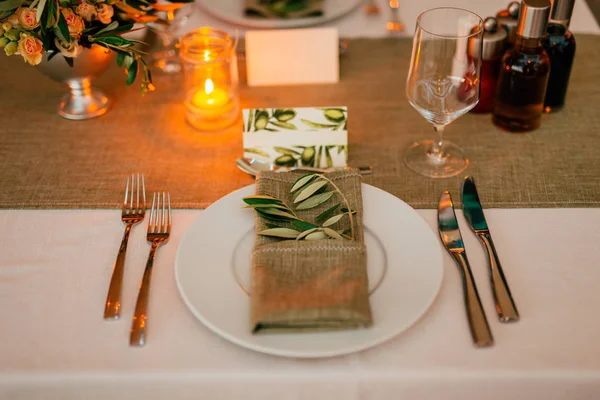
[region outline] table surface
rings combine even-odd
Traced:
[[[0,320],[4,321],[0,345],[0,398],[43,398],[74,399],[86,392],[86,398],[145,399],[178,398],[201,394],[206,398],[234,398],[243,393],[248,398],[282,399],[306,397],[364,399],[414,398],[444,393],[444,398],[589,399],[600,392],[600,320],[595,317],[600,298],[600,249],[596,242],[600,234],[600,209],[492,209],[486,213],[503,266],[522,317],[521,322],[501,325],[495,314],[483,250],[458,211],[458,217],[480,295],[497,343],[490,349],[473,348],[464,311],[460,275],[450,256],[444,252],[444,278],[440,294],[428,312],[409,330],[378,347],[347,356],[318,360],[294,360],[254,353],[223,340],[199,323],[184,305],[174,282],[174,257],[183,234],[202,210],[175,210],[171,240],[157,252],[149,312],[148,344],[143,348],[129,348],[128,334],[138,287],[149,248],[142,225],[135,227],[130,238],[123,292],[123,319],[106,323],[101,316],[116,251],[120,243],[123,227],[118,210],[59,210],[0,211],[0,245]],[[436,231],[436,211],[420,209],[419,214]]]
[[[341,357],[319,360],[295,360],[262,355],[236,346],[214,335],[191,315],[178,294],[173,275],[174,256],[182,236],[201,210],[175,210],[172,240],[159,251],[155,266],[150,311],[149,341],[144,349],[129,348],[127,339],[135,299],[148,249],[143,226],[134,227],[130,240],[124,284],[123,320],[111,324],[102,320],[103,304],[123,227],[117,210],[0,210],[0,318],[3,322],[0,344],[0,398],[87,399],[237,398],[292,399],[314,398],[377,399],[401,398],[490,399],[592,399],[600,394],[600,321],[595,316],[600,299],[600,249],[596,242],[600,234],[600,209],[496,209],[485,211],[508,279],[523,319],[515,324],[501,325],[495,317],[484,252],[467,227],[461,212],[457,213],[482,299],[497,343],[492,349],[473,349],[465,317],[459,273],[448,253],[444,255],[444,281],[438,297],[427,314],[408,331],[373,349]],[[341,36],[382,37],[384,16],[367,17],[360,10],[328,26],[339,26]],[[585,2],[577,1],[571,29],[576,32],[600,33],[599,29]],[[482,15],[490,15],[506,5],[506,1],[471,2],[458,0],[452,4],[471,8]],[[401,14],[404,21],[413,21],[419,10],[434,7],[442,1],[402,2]],[[233,28],[199,12],[187,28],[205,25]],[[418,210],[420,214],[435,231],[435,210]]]

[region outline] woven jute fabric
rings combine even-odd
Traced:
[[[368,293],[368,280],[366,268],[366,252],[362,223],[361,176],[354,170],[329,174],[328,178],[340,189],[352,210],[358,211],[353,217],[354,240],[283,240],[262,236],[257,233],[267,228],[263,217],[256,216],[256,236],[252,259],[251,330],[256,333],[288,332],[334,330],[367,327],[372,324]],[[290,190],[293,182],[301,175],[289,173],[284,174],[264,173],[257,180],[256,194],[267,195],[280,199],[287,205],[294,204]],[[306,222],[314,222],[316,216],[338,203],[343,202],[337,192],[326,202],[312,209],[296,212]],[[336,229],[349,228],[349,217],[331,226]],[[328,189],[333,189],[331,182]]]
[[[242,154],[242,122],[223,132],[210,134],[198,132],[186,124],[179,76],[155,76],[156,91],[142,97],[135,86],[125,88],[125,74],[114,66],[94,83],[113,99],[113,109],[104,116],[89,121],[68,121],[56,115],[56,106],[67,88],[44,76],[17,56],[7,57],[0,53],[0,208],[115,208],[121,203],[127,174],[138,171],[145,174],[148,191],[169,190],[174,208],[204,208],[227,193],[254,182],[253,178],[236,169],[234,160]],[[483,207],[517,208],[522,207],[600,207],[600,110],[600,36],[580,35],[565,108],[557,113],[544,115],[541,128],[528,134],[509,134],[492,125],[490,115],[467,114],[446,127],[446,138],[462,147],[470,159],[470,167],[464,172],[475,176]],[[348,52],[341,57],[341,79],[339,84],[250,88],[245,85],[244,61],[240,58],[241,105],[245,108],[347,105],[349,110],[349,163],[356,166],[373,165],[375,173],[363,181],[392,193],[416,208],[436,208],[440,193],[449,189],[457,201],[462,177],[437,180],[423,177],[409,170],[403,163],[403,153],[414,140],[434,137],[432,126],[409,105],[405,93],[405,84],[412,46],[411,39],[351,39]]]

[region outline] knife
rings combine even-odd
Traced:
[[[485,347],[493,345],[493,338],[480,299],[466,254],[459,227],[457,222],[451,197],[447,190],[441,196],[438,207],[438,228],[441,240],[446,248],[457,264],[462,276],[466,310],[472,336],[474,343],[476,347]]]
[[[519,315],[504,274],[482,209],[473,177],[467,176],[463,182],[462,187],[462,197],[463,209],[465,218],[473,231],[487,252],[489,262],[491,281],[497,312],[501,322],[515,322],[519,320]]]

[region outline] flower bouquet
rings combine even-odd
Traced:
[[[91,80],[102,73],[116,56],[118,66],[125,69],[127,85],[131,85],[140,76],[142,93],[154,90],[151,74],[141,49],[145,43],[129,38],[125,34],[135,31],[134,23],[145,23],[156,12],[153,7],[157,0],[0,0],[0,48],[4,48],[6,55],[20,55],[26,63],[37,66],[40,71],[54,80],[66,83],[71,91],[62,98],[58,106],[58,113],[65,118],[77,120],[89,119],[106,113],[110,107],[110,100],[104,93],[92,87]],[[178,4],[194,0],[177,0]]]

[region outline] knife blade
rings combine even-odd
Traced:
[[[467,176],[464,180],[462,186],[462,198],[464,217],[486,251],[488,257],[490,272],[490,276],[497,313],[501,322],[514,322],[518,321],[520,317],[511,293],[492,239],[484,214],[473,177]]]
[[[441,240],[448,251],[455,261],[459,269],[462,278],[466,311],[470,329],[473,341],[476,347],[485,347],[493,345],[493,337],[483,308],[480,299],[466,254],[463,241],[455,214],[450,192],[446,191],[441,196],[438,207],[438,228]]]

